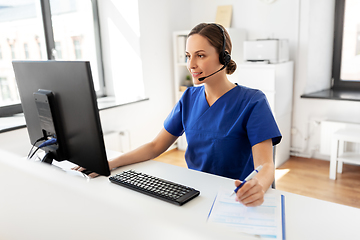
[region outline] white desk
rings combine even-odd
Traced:
[[[149,161],[120,168],[114,171],[113,175],[125,169],[133,169],[196,188],[201,192],[200,196],[180,207],[159,200],[111,183],[104,177],[88,180],[67,174],[52,167],[23,160],[6,158],[0,155],[0,187],[1,191],[0,204],[0,239],[167,239],[229,239],[240,238],[236,234],[220,228],[211,227],[205,222],[218,189],[223,188],[234,189],[234,182],[229,179],[174,166],[154,161]],[[268,190],[285,194],[286,239],[359,239],[360,234],[357,228],[360,226],[360,209],[349,207],[276,190]]]

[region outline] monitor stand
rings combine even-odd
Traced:
[[[51,152],[46,152],[45,155],[41,160],[41,162],[47,163],[51,165],[54,159],[54,154]]]

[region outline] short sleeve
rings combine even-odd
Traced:
[[[251,110],[246,126],[247,131],[249,140],[252,146],[257,144],[268,139],[272,139],[273,145],[278,144],[281,140],[282,137],[272,112],[265,95],[259,90],[254,96],[252,100],[252,105]]]
[[[180,99],[167,117],[164,122],[164,128],[171,134],[175,136],[181,136],[184,132],[184,128],[182,122],[182,99]]]

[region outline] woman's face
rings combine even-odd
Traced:
[[[202,36],[198,34],[195,34],[190,36],[187,40],[186,49],[187,67],[193,78],[195,84],[200,84],[199,78],[207,76],[220,69],[222,65],[219,60],[219,55],[216,51],[215,47],[212,46],[207,39]],[[212,78],[210,77],[201,82],[203,82],[208,80]]]

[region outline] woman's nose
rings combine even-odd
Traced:
[[[194,58],[188,58],[187,62],[188,66],[189,69],[193,69],[196,68],[196,62]]]

